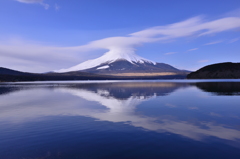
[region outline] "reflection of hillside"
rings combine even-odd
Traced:
[[[202,83],[196,83],[195,85],[200,89],[206,92],[210,92],[215,94],[218,95],[240,95],[240,82],[206,82]]]
[[[0,86],[0,96],[3,95],[8,95],[15,92],[26,90],[30,90],[38,88],[45,88],[50,89],[55,88],[51,85],[47,85],[43,84],[38,85],[34,84],[9,84],[3,85],[5,84],[1,85]]]
[[[20,90],[18,87],[0,87],[0,95],[5,95],[12,92]]]

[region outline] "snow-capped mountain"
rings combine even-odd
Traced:
[[[119,51],[113,50],[115,51],[110,51],[106,53],[102,56],[98,58],[91,60],[86,61],[77,65],[66,69],[62,69],[54,72],[62,73],[65,72],[70,72],[77,71],[94,73],[101,74],[110,74],[129,73],[157,73],[170,72],[174,73],[178,72],[184,72],[167,64],[161,63],[157,63],[139,56],[135,54],[134,50],[131,51],[127,50],[128,51],[120,50]]]
[[[120,50],[116,52],[116,50],[113,51],[110,51],[106,53],[102,56],[98,58],[91,60],[86,61],[75,66],[71,67],[67,69],[62,69],[54,72],[64,72],[77,71],[84,70],[92,68],[99,66],[102,66],[97,68],[98,69],[104,69],[109,68],[108,64],[110,64],[116,61],[121,60],[125,60],[133,64],[136,63],[147,63],[156,64],[156,63],[150,60],[148,60],[137,55],[132,50],[131,52],[127,51],[126,52],[122,50],[120,52]],[[103,66],[101,65],[106,64]]]

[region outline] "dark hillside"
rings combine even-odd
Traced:
[[[228,62],[226,63],[219,63],[211,65],[206,66],[200,69],[195,72],[190,73],[187,77],[189,79],[239,79],[240,77],[240,63],[234,63]]]

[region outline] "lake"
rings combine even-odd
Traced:
[[[185,80],[162,80],[157,81],[114,81],[46,82],[0,83],[0,159],[6,159],[161,159],[240,159],[240,80],[197,80],[193,81]]]

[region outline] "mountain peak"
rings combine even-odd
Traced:
[[[66,72],[84,70],[89,69],[104,64],[109,64],[119,60],[125,60],[133,64],[136,63],[146,63],[155,64],[157,63],[152,61],[141,57],[135,54],[135,50],[131,49],[124,49],[120,48],[122,49],[112,49],[108,52],[106,53],[102,56],[98,58],[86,61],[75,66],[71,67],[67,69],[62,69],[54,72]]]

